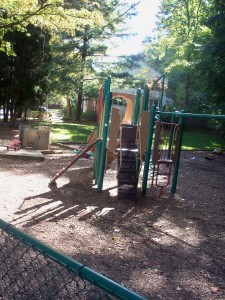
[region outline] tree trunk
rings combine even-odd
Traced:
[[[77,105],[77,111],[75,121],[80,121],[81,119],[81,112],[83,96],[84,81],[84,77],[85,63],[87,56],[88,43],[88,39],[87,35],[89,26],[87,25],[85,28],[85,34],[83,39],[83,43],[81,51],[82,61],[80,73],[80,83],[78,92]]]
[[[83,79],[80,84],[80,86],[77,98],[77,112],[76,116],[75,121],[80,122],[81,118],[81,112],[83,97]]]
[[[21,108],[19,108],[17,112],[17,118],[22,118],[23,112]]]
[[[70,96],[68,96],[66,97],[67,109],[67,114],[66,114],[68,118],[71,118],[72,117],[72,113],[71,100]]]
[[[187,109],[189,105],[189,97],[190,81],[189,75],[187,72],[185,75],[184,90],[184,105],[185,109]]]
[[[17,115],[16,109],[12,114],[10,119],[9,126],[12,128],[16,127],[15,126]]]
[[[3,119],[4,123],[8,123],[8,113],[9,113],[8,109],[4,103],[3,108]]]
[[[3,117],[4,123],[8,123],[9,119],[9,106],[10,106],[8,97],[6,97],[3,105]]]
[[[82,102],[82,98],[83,90],[81,89],[78,93],[77,104],[77,108],[75,121],[78,121],[78,123],[81,119],[81,114]]]

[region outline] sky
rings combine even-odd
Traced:
[[[153,36],[153,30],[155,26],[156,19],[156,15],[159,9],[160,0],[141,0],[141,3],[137,6],[136,11],[137,9],[138,14],[127,22],[127,26],[130,28],[127,32],[134,33],[138,34],[134,37],[130,37],[126,39],[121,41],[115,40],[114,42],[120,45],[115,48],[110,50],[110,55],[116,56],[125,55],[129,55],[138,53],[143,50],[142,42],[146,36]],[[132,2],[133,4],[134,0],[128,0],[127,2]]]

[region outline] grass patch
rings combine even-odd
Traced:
[[[213,133],[209,130],[185,130],[183,135],[182,150],[212,150],[216,148],[225,149],[225,136]]]
[[[96,128],[96,125],[92,125],[90,124],[86,125],[84,124],[64,123],[52,123],[51,126],[51,141],[54,142],[60,142],[58,141],[64,142],[81,143],[85,143],[87,140],[88,135]]]
[[[80,123],[76,124],[72,123],[53,123],[50,121],[40,121],[35,120],[31,124],[34,128],[38,126],[49,126],[51,129],[51,141],[54,142],[80,143],[86,143],[88,135],[92,133],[97,126],[96,123],[86,123],[88,124]],[[209,130],[202,130],[193,129],[189,130],[185,130],[183,135],[182,150],[214,150],[215,148],[219,148],[225,151],[225,135],[217,134]],[[0,120],[0,124],[3,125],[3,120]]]
[[[212,150],[216,148],[220,148],[225,150],[225,135],[220,135],[213,133],[209,130],[185,130],[183,136],[182,150]],[[53,123],[50,125],[51,129],[51,141],[54,142],[60,141],[62,142],[81,143],[85,143],[89,134],[96,128],[96,124],[85,124],[63,123]]]

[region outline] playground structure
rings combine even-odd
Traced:
[[[137,195],[137,187],[140,180],[140,171],[143,166],[143,174],[141,186],[141,194],[146,195],[148,185],[159,187],[159,195],[163,195],[163,189],[171,184],[170,192],[173,196],[176,192],[179,169],[185,118],[199,118],[208,119],[225,120],[225,115],[201,114],[195,114],[175,111],[171,112],[163,112],[162,105],[164,89],[165,73],[150,86],[146,85],[143,91],[137,90],[136,95],[132,94],[120,93],[110,91],[110,79],[108,79],[103,87],[103,105],[104,119],[103,124],[99,128],[99,136],[103,138],[96,147],[94,174],[98,192],[102,191],[103,180],[107,155],[113,151],[117,154],[118,173],[117,177],[118,181],[118,198],[123,198],[136,199]],[[158,102],[158,107],[150,101],[150,90],[162,79],[162,87],[160,100]],[[122,98],[127,102],[127,107],[124,116],[121,118],[121,111],[112,107],[112,99],[116,97]],[[111,119],[109,117],[111,111]],[[167,121],[163,121],[166,117]]]
[[[117,92],[111,92],[110,88],[111,80],[109,77],[105,82],[100,91],[100,95],[97,108],[98,118],[98,125],[97,129],[91,136],[86,147],[80,152],[61,170],[50,180],[50,186],[56,183],[57,179],[80,158],[89,150],[95,151],[94,164],[94,178],[98,192],[102,192],[103,183],[106,166],[112,162],[117,157],[118,175],[117,173],[118,185],[118,198],[122,198],[137,199],[139,175],[146,154],[150,120],[150,110],[148,110],[149,90],[148,86],[145,87],[143,95],[139,88],[136,94],[132,94]],[[126,109],[124,114],[119,108],[112,106],[112,99],[119,97],[126,101]],[[176,162],[168,156],[164,163],[165,168],[169,163],[169,174],[161,174],[168,177],[166,187],[169,183],[172,170],[172,163]],[[156,179],[157,185],[162,189],[166,184],[161,185],[158,179],[161,173],[157,172]],[[154,150],[155,161],[162,159],[161,155],[156,155],[157,151],[155,143]],[[165,150],[160,142],[161,138],[159,136],[157,146]],[[174,157],[174,151],[172,151],[173,140],[171,140],[170,151]],[[156,167],[152,176],[152,186],[154,181]],[[176,142],[175,152],[180,143]],[[158,80],[165,77],[163,75]],[[153,164],[156,165],[158,161]]]
[[[108,164],[117,158],[117,167],[118,199],[131,199],[136,200],[138,195],[138,185],[141,185],[141,194],[146,196],[147,186],[156,186],[159,190],[159,195],[163,195],[163,189],[171,184],[171,195],[175,194],[177,185],[184,125],[185,118],[207,118],[225,120],[225,115],[192,114],[183,112],[163,112],[162,107],[165,73],[150,86],[146,85],[143,91],[138,88],[136,94],[131,94],[119,92],[112,92],[110,87],[111,83],[111,78],[107,79],[101,89],[97,108],[98,120],[98,125],[96,130],[89,139],[87,147],[62,169],[60,173],[56,174],[50,182],[51,185],[60,176],[76,161],[85,153],[90,149],[95,152],[94,159],[94,179],[97,186],[97,191],[102,192],[105,171]],[[158,108],[154,103],[150,103],[149,96],[150,90],[159,80],[163,80],[161,98],[158,103]],[[124,114],[118,107],[114,107],[112,104],[114,98],[121,98],[126,101],[126,109]],[[142,183],[140,184],[140,174],[143,167]],[[163,121],[166,116],[167,122]]]
[[[149,176],[151,176],[151,186],[156,185],[160,190],[160,196],[163,192],[163,188],[169,185],[173,172],[172,167],[178,163],[179,153],[181,146],[181,125],[173,122],[169,123],[155,121],[156,105],[152,105],[149,109],[149,92],[150,88],[146,85],[142,96],[142,91],[138,89],[136,95],[110,91],[110,80],[109,78],[103,87],[102,99],[100,101],[102,108],[101,112],[105,115],[99,118],[103,123],[99,122],[98,135],[101,139],[96,147],[94,169],[94,178],[97,185],[98,192],[102,191],[103,180],[108,154],[115,153],[117,158],[118,199],[137,199],[139,178],[140,172],[143,165],[145,173],[143,178],[142,195],[146,194],[147,181]],[[112,99],[117,97],[122,98],[127,104],[125,112],[123,116],[121,110],[112,106]],[[165,75],[161,75],[156,82],[163,78],[163,82]],[[153,154],[151,162],[150,161],[150,156],[151,151]],[[148,164],[148,171],[146,172],[146,166]],[[153,130],[149,130],[153,126]],[[149,172],[150,163],[151,167]]]

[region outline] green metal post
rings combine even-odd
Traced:
[[[110,92],[111,79],[112,78],[108,77],[105,82],[103,86],[104,90],[103,99],[103,104],[106,100],[108,95],[109,90]]]
[[[169,145],[168,150],[167,159],[169,159],[171,155],[171,151],[173,138],[174,130],[175,129],[172,125],[170,132]],[[171,123],[174,123],[175,117],[175,115],[171,115]],[[175,112],[175,109],[172,110]]]
[[[141,93],[141,89],[137,89],[136,97],[135,102],[134,112],[133,119],[133,125],[137,126],[138,124],[138,120],[140,111],[140,107]],[[137,161],[136,167],[137,173],[138,174],[139,174],[140,164],[140,159],[138,156]]]
[[[156,108],[155,105],[152,105],[150,113],[150,117],[149,128],[147,146],[146,148],[145,161],[143,174],[142,189],[142,195],[146,195],[147,186],[149,167],[150,163],[151,153],[153,138],[154,126],[155,116],[155,112]]]
[[[97,189],[98,192],[102,192],[103,181],[104,175],[106,158],[107,150],[106,151],[108,133],[109,123],[111,109],[112,99],[112,92],[109,91],[107,97],[105,104],[106,105],[105,110],[104,118],[103,129],[102,139],[101,148],[100,161],[98,178],[97,183],[98,186]]]
[[[171,116],[171,123],[174,123],[175,121],[175,114],[172,115]],[[176,113],[176,108],[174,106],[173,111],[175,113]]]
[[[147,85],[145,85],[144,90],[143,96],[142,107],[142,112],[147,110],[148,109],[149,93],[149,89]]]
[[[133,124],[136,125],[138,124],[138,118],[140,110],[140,103],[141,93],[141,89],[137,89],[137,91],[135,105],[134,111]]]
[[[95,182],[96,185],[97,183],[97,181],[99,169],[99,161],[100,153],[101,145],[102,141],[100,141],[96,146],[94,158],[94,175],[93,175]]]
[[[94,177],[93,175],[96,185],[98,181],[99,172],[100,168],[101,148],[102,150],[102,141],[100,141],[96,146],[95,156],[94,163]],[[104,107],[107,96],[110,90],[111,80],[111,79],[109,76],[105,81],[102,86],[103,88],[103,92],[102,107]],[[98,123],[97,132],[98,138],[99,136],[99,130],[100,126]]]
[[[181,132],[179,144],[178,151],[178,156],[177,163],[174,165],[173,178],[171,189],[171,194],[175,195],[174,194],[176,193],[176,189],[178,176],[180,161],[181,154],[182,142],[183,135],[184,123],[184,116],[180,116],[179,119],[179,124],[181,127]],[[182,114],[184,113],[182,110]]]

